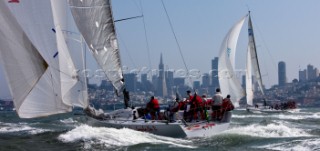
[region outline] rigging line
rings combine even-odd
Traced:
[[[148,74],[150,72],[152,68],[151,68],[152,66],[150,54],[150,48],[147,34],[146,25],[144,17],[142,19],[144,27],[144,31],[146,43],[147,52],[148,56],[149,66],[150,70],[149,68]],[[143,12],[143,8],[141,0],[140,1],[140,6],[142,15],[144,16]]]
[[[270,56],[271,59],[273,64],[273,69],[276,70],[277,70],[276,67],[277,66],[273,57],[271,54],[271,53],[267,45],[266,44],[266,43],[262,35],[262,33],[257,23],[253,22],[255,24],[256,28],[257,30],[258,28],[258,31],[261,36],[260,36],[263,43],[264,44],[269,56]],[[270,84],[270,78],[271,77],[267,76],[269,82]],[[268,69],[267,72],[268,74]],[[267,67],[267,64],[266,65]]]
[[[166,14],[167,18],[169,22],[169,24],[171,28],[171,30],[173,34],[179,50],[181,56],[185,67],[187,71],[187,76],[189,76],[189,71],[185,61],[184,57],[182,53],[181,48],[175,33],[173,27],[173,25],[172,24],[169,16],[165,6],[163,0],[161,0],[162,4],[163,7]]]
[[[257,23],[253,22],[254,23],[256,28],[257,28],[259,33],[260,33],[261,37],[261,39],[267,50],[270,57],[271,57],[272,61],[273,65],[274,63],[274,69],[277,65],[276,66],[275,61],[273,57],[270,52],[269,48],[268,48],[264,39],[262,35],[262,33]]]
[[[143,14],[142,11],[141,3],[139,8],[139,6],[135,0],[132,1],[140,12],[142,14]],[[141,0],[140,0],[140,4],[141,2]]]
[[[122,37],[118,31],[117,36],[118,34],[118,39],[119,39],[123,46],[125,51],[126,51],[126,53],[128,56],[133,66],[137,69],[138,69],[133,60],[130,54],[126,45],[124,41],[121,37]]]

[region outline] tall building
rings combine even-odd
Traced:
[[[318,69],[313,67],[313,66],[309,64],[307,67],[307,80],[311,80],[317,78],[319,75],[319,70]]]
[[[200,89],[200,81],[193,81],[193,89],[198,90]]]
[[[299,74],[299,82],[302,82],[307,81],[307,73],[306,69],[302,71],[300,69]]]
[[[173,91],[174,81],[174,72],[172,71],[167,71],[165,72],[166,74],[165,73],[166,77],[165,75],[167,89],[168,93],[168,96],[175,94],[174,89]]]
[[[211,62],[211,86],[214,87],[219,87],[218,72],[218,57],[215,57]]]
[[[210,86],[210,78],[208,73],[204,73],[202,77],[202,87],[207,88]]]
[[[286,66],[285,62],[281,61],[278,63],[278,82],[279,86],[283,86],[287,83],[286,70]]]
[[[164,66],[162,57],[162,53],[161,55],[160,58],[159,70],[159,74],[157,88],[156,94],[157,96],[161,96],[163,97],[167,96],[167,92],[166,81],[165,77]]]
[[[245,90],[246,88],[246,75],[242,75],[242,86]]]
[[[124,74],[125,81],[126,83],[126,87],[128,91],[132,92],[136,92],[137,88],[137,77],[135,73],[126,73],[128,74]]]

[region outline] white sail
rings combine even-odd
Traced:
[[[111,3],[110,0],[87,0],[83,1],[75,0],[69,0],[70,8],[77,26],[79,30],[83,36],[93,55],[98,63],[105,73],[109,81],[111,81],[116,90],[120,93],[124,86],[123,77],[121,67],[120,57],[114,24],[114,21],[112,15]]]
[[[84,108],[88,107],[87,89],[85,81],[81,81],[71,56],[64,36],[62,30],[68,30],[67,21],[67,2],[64,0],[51,0],[53,15],[55,26],[57,45],[59,53],[60,76],[61,82],[61,94],[63,102],[71,106],[76,106]]]
[[[258,60],[256,48],[253,29],[251,18],[249,13],[248,28],[249,41],[248,45],[250,52],[251,56],[251,60],[253,72],[258,83],[260,90],[264,96],[264,92],[263,87],[261,74]]]
[[[244,92],[243,88],[242,88],[238,78],[234,71],[235,65],[234,67],[235,58],[236,46],[240,31],[247,15],[246,15],[231,28],[225,38],[221,46],[220,51],[218,65],[218,74],[220,86],[223,97],[226,97],[227,93],[231,95],[231,99],[233,103],[235,106],[239,106],[238,101],[244,96]]]
[[[246,70],[247,68],[246,73],[246,94],[247,104],[252,106],[253,104],[253,97],[252,80],[252,67],[251,52],[250,48],[252,47],[248,47],[247,51],[247,55]]]
[[[57,57],[57,50],[55,37],[55,33],[52,32],[52,28],[54,27],[50,1],[27,0],[29,1],[21,1],[18,3],[10,3],[2,4],[1,7],[9,6],[11,11],[26,34],[30,41],[43,57],[49,65],[47,69],[23,100],[24,101],[16,101],[16,97],[14,88],[11,88],[16,109],[20,117],[25,118],[30,118],[50,115],[59,113],[63,113],[71,111],[71,107],[63,103],[61,97],[59,69],[59,63]],[[5,63],[20,66],[19,62],[25,59],[25,55],[18,53],[14,53],[16,59],[8,60],[4,61]],[[10,78],[18,75],[21,79],[27,75],[16,72],[15,74],[8,72],[6,77]],[[33,62],[29,63],[24,63],[23,69],[24,70],[30,70],[29,67],[24,67],[28,64],[35,66],[39,62]],[[10,11],[4,11],[0,9],[4,12],[0,14],[9,14]],[[7,35],[18,34],[20,33],[11,33],[6,31]],[[10,87],[14,87],[13,83],[9,83]],[[14,45],[16,43],[9,43],[10,45]],[[8,57],[7,55],[2,57]],[[19,69],[19,67],[15,67]]]

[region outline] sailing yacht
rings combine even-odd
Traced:
[[[251,17],[250,12],[240,19],[231,29],[225,38],[221,48],[219,57],[220,57],[218,64],[218,69],[219,73],[218,73],[221,90],[222,94],[224,97],[229,94],[231,95],[231,99],[236,107],[239,106],[239,102],[241,98],[246,97],[247,105],[246,109],[250,112],[257,113],[262,113],[260,112],[269,113],[277,113],[286,112],[286,110],[282,110],[270,109],[267,105],[265,98],[264,101],[264,105],[260,105],[260,107],[253,107],[253,100],[254,94],[252,84],[252,76],[254,76],[258,84],[260,90],[263,96],[265,96],[258,58],[253,28]],[[239,36],[240,31],[244,23],[244,22],[248,17],[248,43],[246,65],[246,88],[245,90],[241,87],[240,82],[235,71],[235,57],[237,41]]]
[[[208,137],[219,133],[227,129],[230,124],[231,113],[228,113],[223,122],[210,121],[204,120],[197,122],[185,122],[182,117],[174,122],[170,122],[167,120],[147,120],[142,117],[144,116],[139,114],[139,108],[133,108],[128,106],[129,95],[125,87],[125,80],[122,74],[120,55],[117,41],[117,37],[112,14],[111,1],[109,0],[88,0],[84,1],[74,0],[69,0],[70,8],[77,26],[84,39],[97,62],[103,70],[107,78],[113,85],[116,91],[116,94],[124,96],[124,102],[125,106],[124,109],[120,109],[109,113],[106,113],[101,110],[97,110],[89,106],[85,110],[88,116],[89,123],[93,125],[117,128],[128,128],[140,131],[148,132],[159,135],[174,137]]]
[[[0,42],[3,47],[0,48],[0,53],[1,63],[4,67],[6,78],[9,84],[10,89],[15,107],[20,118],[33,118],[47,116],[62,113],[71,112],[73,107],[76,106],[83,108],[87,115],[89,124],[118,128],[126,128],[153,133],[159,135],[174,137],[208,137],[219,133],[227,129],[230,124],[231,113],[221,122],[202,120],[203,121],[185,122],[182,117],[174,122],[163,120],[150,121],[143,119],[139,113],[137,108],[132,108],[128,106],[129,94],[125,87],[125,80],[122,74],[120,55],[117,40],[110,0],[88,0],[84,1],[74,0],[69,0],[69,5],[75,22],[78,28],[93,56],[115,88],[117,96],[124,95],[124,100],[125,108],[106,113],[101,110],[97,110],[90,106],[88,98],[86,85],[76,72],[74,63],[64,36],[63,31],[67,29],[66,22],[65,13],[63,9],[67,5],[66,1],[48,0],[44,1],[30,0],[17,3],[7,3],[4,1],[0,1],[0,20],[3,24],[0,28],[1,37]]]

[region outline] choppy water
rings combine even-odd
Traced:
[[[56,151],[73,150],[169,150],[225,150],[229,151],[232,150],[261,151],[265,150],[298,151],[320,150],[320,110],[315,108],[311,109],[304,108],[294,113],[276,114],[252,114],[240,109],[234,111],[231,126],[228,130],[216,136],[209,138],[178,139],[167,137],[157,136],[152,134],[144,133],[127,129],[120,129],[91,127],[85,124],[84,117],[68,114],[39,119],[25,120],[19,119],[14,112],[0,112],[0,151],[11,150],[52,150]]]

